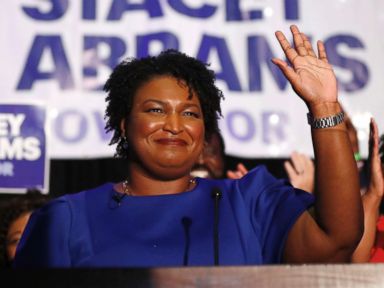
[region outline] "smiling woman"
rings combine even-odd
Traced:
[[[128,117],[121,122],[122,135],[126,136],[127,142],[131,148],[128,152],[131,166],[137,167],[131,170],[133,174],[130,178],[140,177],[136,173],[143,174],[142,170],[151,171],[170,180],[189,174],[190,168],[195,162],[202,149],[204,141],[204,125],[203,114],[199,99],[194,91],[190,96],[188,87],[182,82],[172,77],[157,77],[140,87],[136,94],[134,104]],[[165,192],[172,193],[168,188]]]
[[[177,51],[167,50],[157,56],[124,61],[115,68],[105,85],[107,94],[106,130],[114,132],[111,144],[117,144],[116,155],[128,159],[127,178],[118,183],[108,183],[94,189],[57,198],[32,215],[16,253],[15,267],[128,267],[234,265],[323,262],[348,262],[362,234],[362,213],[356,166],[337,97],[336,79],[327,59],[323,44],[319,42],[317,56],[306,36],[295,26],[291,26],[295,47],[291,47],[282,32],[275,33],[292,67],[280,59],[273,59],[308,107],[313,119],[321,124],[311,126],[316,162],[317,180],[315,209],[316,220],[306,210],[315,203],[313,196],[290,185],[287,181],[276,179],[263,167],[257,167],[240,179],[206,179],[192,176],[191,172],[203,150],[204,144],[214,133],[218,133],[218,119],[221,115],[220,102],[223,97],[221,92],[215,85],[214,73],[202,62]],[[341,121],[324,126],[320,120],[335,117]]]

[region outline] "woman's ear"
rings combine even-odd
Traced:
[[[125,124],[125,119],[123,118],[120,123],[121,135],[122,133],[121,137],[125,137],[126,136],[125,131],[126,133]]]

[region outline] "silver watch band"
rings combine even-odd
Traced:
[[[343,122],[344,118],[344,112],[340,112],[340,113],[326,117],[315,119],[311,113],[307,113],[308,124],[313,128],[315,129],[319,129],[333,127]]]

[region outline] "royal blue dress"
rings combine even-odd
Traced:
[[[314,202],[313,195],[294,188],[284,180],[278,180],[268,172],[264,166],[258,166],[240,180],[213,180],[198,178],[194,190],[177,194],[153,196],[126,196],[121,199],[120,204],[112,183],[105,184],[95,189],[60,197],[33,213],[20,242],[13,267],[124,267],[207,266],[214,265],[214,251],[215,211],[218,211],[218,251],[219,265],[248,265],[281,263],[287,235],[296,220]],[[223,195],[216,206],[211,192],[217,186]]]

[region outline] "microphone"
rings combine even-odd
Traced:
[[[115,192],[112,196],[113,197],[111,197],[113,201],[114,201],[116,205],[117,203],[117,206],[110,206],[110,208],[116,208],[120,206],[123,199],[126,195],[124,192],[124,194],[118,193]]]
[[[212,190],[211,195],[214,201],[214,224],[213,235],[214,255],[214,265],[217,266],[219,265],[219,200],[221,199],[222,195],[220,188],[216,187],[215,186]]]
[[[181,220],[181,222],[183,226],[185,234],[185,246],[184,253],[183,264],[184,266],[188,266],[189,256],[190,236],[189,231],[190,233],[190,227],[192,223],[192,220],[188,217],[183,217]]]

